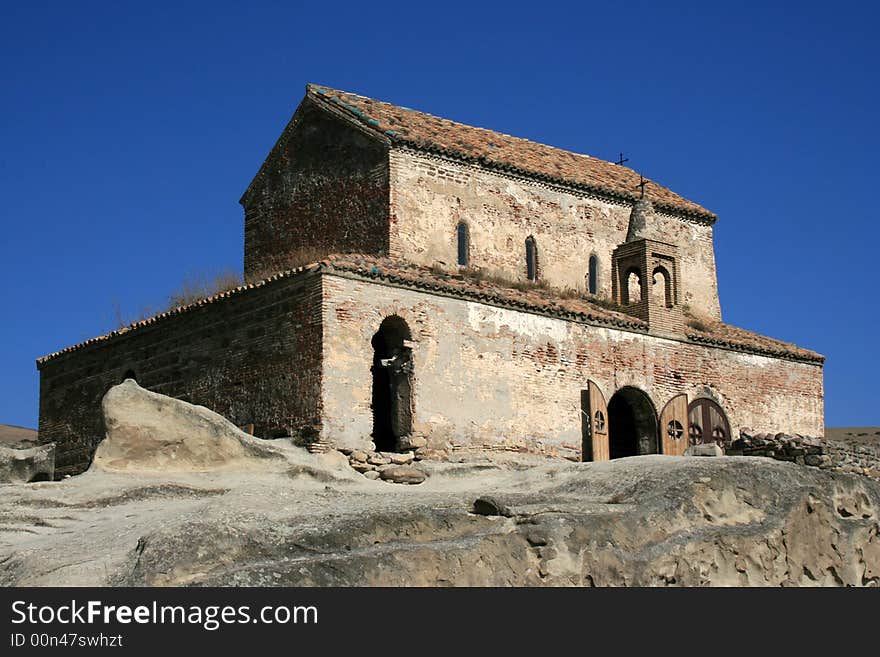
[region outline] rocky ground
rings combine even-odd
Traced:
[[[406,465],[424,473],[424,482],[409,486],[363,476],[340,453],[310,454],[286,441],[262,441],[249,437],[210,412],[170,400],[173,407],[134,386],[107,408],[109,434],[90,472],[62,481],[0,486],[0,585],[391,585],[577,585],[880,585],[880,487],[868,478],[753,457],[699,458],[644,456],[599,463],[574,463],[511,455],[478,456],[459,463],[423,461]],[[185,432],[136,432],[149,418],[151,407],[166,423],[179,412],[192,413]],[[226,455],[205,463],[201,449],[214,446]]]

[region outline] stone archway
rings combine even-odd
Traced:
[[[618,390],[608,402],[608,414],[610,455],[611,459],[640,455],[658,453],[657,426],[657,415],[653,403],[645,392],[632,386],[627,386]]]
[[[372,382],[373,440],[377,451],[396,451],[398,444],[398,439],[411,433],[412,429],[412,381],[413,369],[411,348],[407,344],[411,339],[410,329],[404,320],[398,316],[393,315],[384,319],[371,341],[373,349]]]

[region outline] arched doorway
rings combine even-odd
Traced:
[[[397,447],[398,438],[410,434],[412,429],[412,378],[413,370],[411,349],[405,343],[412,339],[410,330],[405,321],[397,315],[385,318],[372,339],[373,352],[372,379],[373,440],[378,451],[394,451]]]
[[[628,386],[620,389],[610,398],[608,405],[608,415],[610,454],[611,459],[647,454],[658,453],[657,432],[657,416],[653,404],[647,394],[635,387]]]
[[[693,445],[716,442],[723,449],[730,436],[729,423],[723,410],[716,402],[707,398],[699,398],[692,401],[688,408],[688,422],[689,444]]]

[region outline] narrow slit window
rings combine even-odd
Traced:
[[[588,288],[589,294],[595,295],[598,291],[598,259],[596,255],[591,255],[589,259],[588,274]]]
[[[537,281],[538,275],[538,259],[537,246],[534,238],[530,236],[526,240],[526,270],[528,281]]]
[[[467,224],[464,222],[459,222],[457,226],[457,255],[458,265],[464,267],[469,266],[469,232]]]

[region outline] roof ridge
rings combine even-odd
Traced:
[[[607,164],[615,164],[587,153],[582,153],[532,139],[504,132],[491,128],[466,123],[424,111],[399,105],[360,94],[308,82],[306,91],[313,90],[320,96],[323,91],[327,91],[355,96],[365,100],[384,103],[406,111],[417,113],[421,115],[467,128],[488,132],[531,144],[548,147],[570,155],[587,158]],[[621,165],[621,168],[632,171],[635,175],[639,175],[634,169]]]

